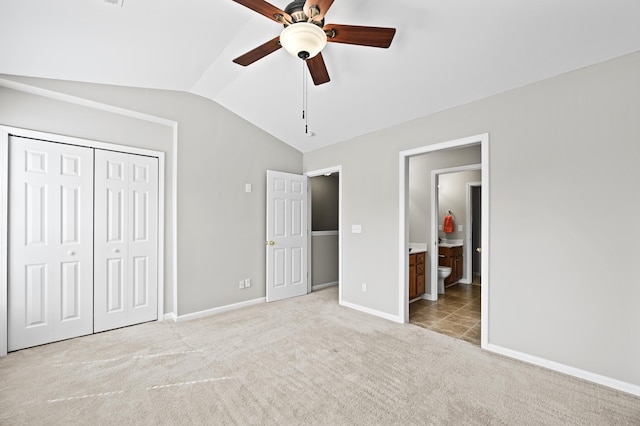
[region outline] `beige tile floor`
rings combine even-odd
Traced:
[[[438,301],[418,300],[409,305],[409,319],[410,323],[475,344],[480,345],[481,294],[481,288],[478,280],[473,280],[478,284],[457,284],[445,289],[445,294],[439,295]]]

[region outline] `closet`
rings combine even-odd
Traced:
[[[158,263],[158,158],[12,136],[9,141],[8,282],[8,347],[10,351],[157,319]]]

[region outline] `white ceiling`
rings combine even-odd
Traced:
[[[232,59],[278,35],[282,26],[230,0],[125,0],[122,7],[98,0],[0,0],[0,73],[106,84],[187,91],[212,99],[262,129],[303,152],[345,140],[585,66],[640,50],[640,1],[636,0],[336,0],[326,16],[326,23],[394,27],[398,30],[389,50],[331,43],[322,51],[332,82],[316,87],[309,80],[308,101],[309,127],[315,136],[305,136],[302,114],[302,63],[282,49],[245,68],[232,63]],[[271,0],[272,4],[284,10],[289,0]]]

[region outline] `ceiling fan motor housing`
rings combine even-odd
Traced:
[[[292,17],[293,23],[286,25],[280,36],[280,43],[290,54],[304,60],[314,57],[324,48],[327,42],[327,36],[325,32],[322,28],[324,24],[324,18],[320,21],[310,20],[304,11],[305,0],[296,0],[289,4],[284,11]]]
[[[324,25],[324,18],[318,21],[314,20],[309,21],[309,17],[313,19],[313,16],[307,16],[304,10],[305,0],[295,0],[288,5],[285,9],[285,12],[290,15],[292,19],[292,23],[305,22],[310,22],[316,25],[318,25],[321,29]],[[314,7],[316,6],[312,6],[312,11]],[[317,8],[315,10],[319,12]]]

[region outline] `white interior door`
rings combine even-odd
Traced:
[[[9,144],[10,167],[9,176],[9,213],[8,350],[14,350],[92,333],[93,326],[93,149],[11,136]]]
[[[158,253],[158,162],[156,158],[96,149],[95,198],[95,228],[94,331],[98,332],[157,319]]]
[[[308,287],[307,260],[307,242],[308,238],[307,219],[307,178],[304,176],[274,171],[267,171],[267,201],[266,298],[267,302],[307,294]]]

